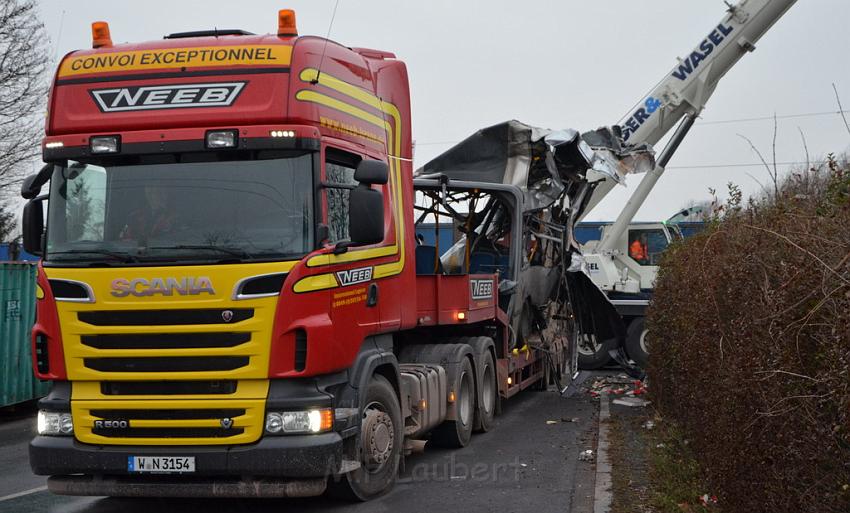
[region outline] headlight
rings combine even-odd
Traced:
[[[68,436],[73,434],[73,421],[70,413],[64,413],[39,410],[37,417],[37,430],[39,435],[62,436]]]
[[[268,434],[316,433],[327,431],[331,429],[333,425],[333,410],[329,408],[304,411],[280,412],[271,412],[267,413],[265,426]]]

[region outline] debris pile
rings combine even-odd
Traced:
[[[647,394],[647,386],[645,381],[635,380],[629,377],[625,373],[613,376],[602,376],[596,379],[588,388],[588,392],[592,397],[597,398],[603,393],[612,396],[622,396],[634,399],[639,399],[632,396],[641,396]],[[645,406],[649,404],[649,401],[641,399],[635,401],[625,401],[633,404],[627,404],[614,400],[615,404],[624,404],[628,406]]]

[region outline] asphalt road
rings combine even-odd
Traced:
[[[446,450],[427,447],[424,452],[410,456],[395,488],[385,496],[364,504],[347,503],[324,497],[294,500],[257,500],[211,499],[205,500],[84,498],[56,496],[43,489],[45,478],[32,475],[28,463],[27,444],[34,431],[34,411],[30,409],[16,414],[0,413],[0,513],[23,512],[101,513],[119,511],[123,513],[265,512],[298,511],[394,512],[403,511],[407,513],[461,511],[465,513],[488,512],[510,513],[592,512],[593,464],[578,461],[579,451],[593,447],[596,430],[597,404],[584,395],[568,399],[562,398],[555,391],[541,392],[527,391],[504,403],[502,415],[496,417],[496,426],[491,432],[474,436],[470,446],[459,450]]]

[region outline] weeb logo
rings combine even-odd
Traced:
[[[358,268],[345,270],[336,272],[336,277],[341,287],[367,282],[372,279],[373,269],[372,267],[366,267],[364,268]]]
[[[194,107],[224,107],[232,105],[244,87],[245,82],[232,82],[228,83],[210,83],[152,86],[138,86],[122,88],[101,89],[89,91],[100,110],[105,113],[144,110],[183,108]]]
[[[494,283],[492,279],[474,279],[470,280],[471,292],[471,296],[473,300],[478,300],[491,299],[493,294],[493,287]]]

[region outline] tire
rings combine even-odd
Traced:
[[[645,326],[645,317],[637,317],[628,325],[625,348],[629,358],[642,368],[646,367],[649,357],[649,346],[648,331]]]
[[[374,375],[368,385],[362,415],[361,432],[357,440],[360,445],[360,467],[341,476],[331,477],[328,490],[334,496],[353,501],[366,501],[382,495],[391,489],[396,481],[403,442],[403,426],[399,401],[391,384],[386,378],[380,375]]]
[[[431,440],[437,445],[442,447],[457,448],[465,447],[470,441],[473,425],[476,393],[472,366],[469,359],[464,357],[451,388],[455,393],[457,408],[457,420],[448,420],[439,425],[432,433]]]
[[[489,349],[485,349],[479,359],[478,379],[477,402],[475,410],[474,423],[474,430],[477,432],[484,432],[489,431],[492,427],[495,415],[498,397],[497,372],[493,356]]]
[[[593,370],[598,369],[606,365],[610,360],[610,356],[607,349],[604,344],[598,343],[589,335],[584,335],[584,344],[580,339],[577,345],[578,353],[578,365],[579,369],[588,370]]]

